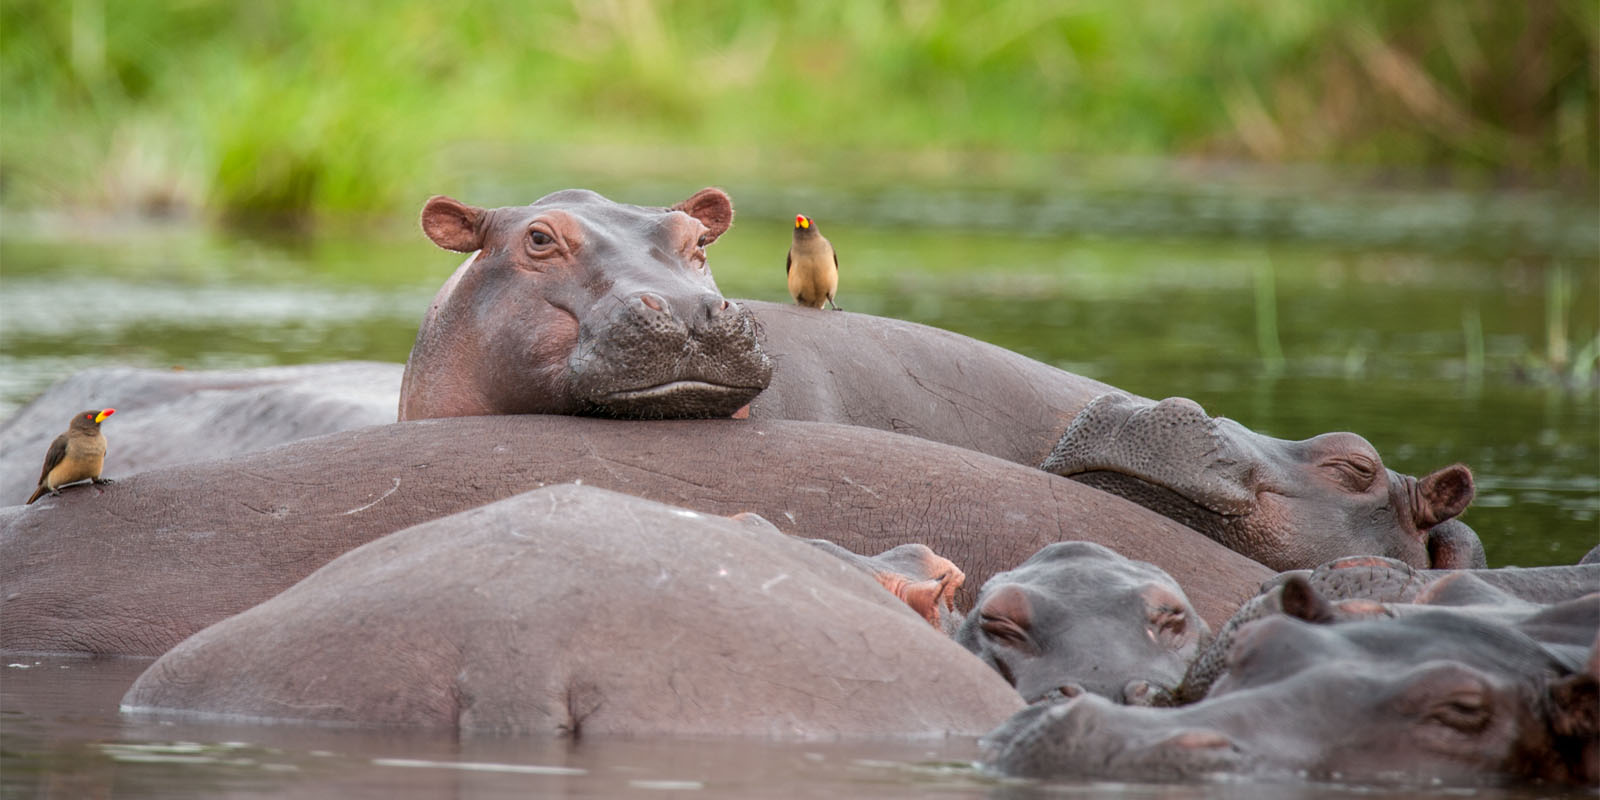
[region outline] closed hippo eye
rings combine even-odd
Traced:
[[[1378,475],[1378,468],[1375,463],[1357,454],[1326,459],[1319,466],[1327,472],[1344,488],[1353,493],[1361,493],[1370,489]]]
[[[1030,651],[1035,650],[1027,634],[1023,629],[1010,619],[982,615],[980,627],[984,634],[993,640],[1019,650]]]

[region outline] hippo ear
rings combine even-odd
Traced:
[[[682,211],[699,220],[709,229],[708,238],[705,243],[709,244],[717,239],[731,227],[734,213],[731,200],[727,194],[721,190],[713,187],[709,187],[699,191],[687,199],[673,206],[672,210]]]
[[[1280,592],[1280,601],[1284,614],[1310,623],[1326,623],[1334,620],[1333,608],[1327,600],[1317,593],[1306,578],[1300,575],[1295,575],[1283,582]]]
[[[447,196],[439,195],[433,197],[426,203],[421,216],[421,227],[429,238],[438,246],[447,250],[466,253],[481,249],[483,241],[481,226],[485,213],[483,209],[467,205]]]
[[[1590,785],[1600,778],[1600,749],[1600,638],[1598,636],[1583,670],[1552,682],[1547,691],[1551,715],[1550,724],[1553,733],[1568,746],[1562,749],[1570,753],[1568,770]]]
[[[1418,481],[1419,507],[1415,510],[1418,529],[1426,530],[1461,513],[1469,505],[1475,494],[1475,488],[1471,471],[1464,464],[1455,464],[1430,474]]]
[[[983,599],[978,609],[981,630],[991,639],[1026,652],[1037,650],[1028,632],[1032,626],[1033,611],[1026,593],[1015,585],[1005,585]]]

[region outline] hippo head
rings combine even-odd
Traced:
[[[955,640],[997,669],[1028,702],[1078,695],[1086,691],[1131,704],[1149,704],[1176,684],[1210,632],[1175,581],[1157,566],[1128,559],[1103,546],[1088,542],[1064,542],[1048,545],[1014,570],[994,575],[981,589],[976,604],[956,633]]]
[[[1227,546],[1280,571],[1310,567],[1347,555],[1382,555],[1420,567],[1466,568],[1483,566],[1481,546],[1469,527],[1451,520],[1469,504],[1474,494],[1473,477],[1465,465],[1452,465],[1418,479],[1386,469],[1372,445],[1354,433],[1328,433],[1297,442],[1260,435],[1229,419],[1209,416],[1193,401],[1174,397],[1157,402],[1111,393],[1096,398],[1075,418],[1041,468],[1115,493],[1192,527]]]
[[[721,296],[707,265],[706,248],[731,226],[733,211],[727,194],[708,187],[669,209],[617,204],[591,191],[569,190],[548,195],[529,206],[480,209],[440,195],[429,200],[421,215],[422,230],[442,249],[474,253],[441,288],[422,323],[401,384],[400,419],[519,413],[582,414],[637,418],[685,418],[731,416],[768,385],[773,366],[757,342],[754,316]]]
[[[1455,612],[1432,610],[1403,617],[1318,625],[1285,615],[1268,616],[1241,629],[1229,658],[1231,668],[1204,701],[1177,709],[1129,708],[1092,696],[1025,709],[984,739],[987,770],[1015,777],[1187,781],[1203,776],[1233,775],[1362,783],[1465,784],[1527,779],[1583,784],[1595,781],[1599,673],[1591,646],[1587,665],[1556,656],[1514,626]],[[1580,625],[1586,620],[1592,642],[1597,604],[1591,597],[1586,608],[1552,609]]]

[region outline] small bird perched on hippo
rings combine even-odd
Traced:
[[[101,478],[107,442],[100,428],[101,423],[116,411],[111,408],[81,412],[73,417],[67,430],[53,440],[47,452],[37,487],[25,504],[31,504],[47,492],[55,496],[63,486],[88,481],[98,484],[112,483],[109,479]]]
[[[788,290],[798,305],[821,309],[825,303],[839,310],[834,301],[838,283],[838,262],[836,253],[830,242],[821,235],[814,222],[804,215],[796,215],[792,244],[787,256],[786,269]]]

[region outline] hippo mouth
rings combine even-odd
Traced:
[[[596,413],[607,416],[634,418],[710,418],[731,416],[762,391],[764,387],[739,386],[692,379],[680,379],[644,387],[608,392],[592,400]]]

